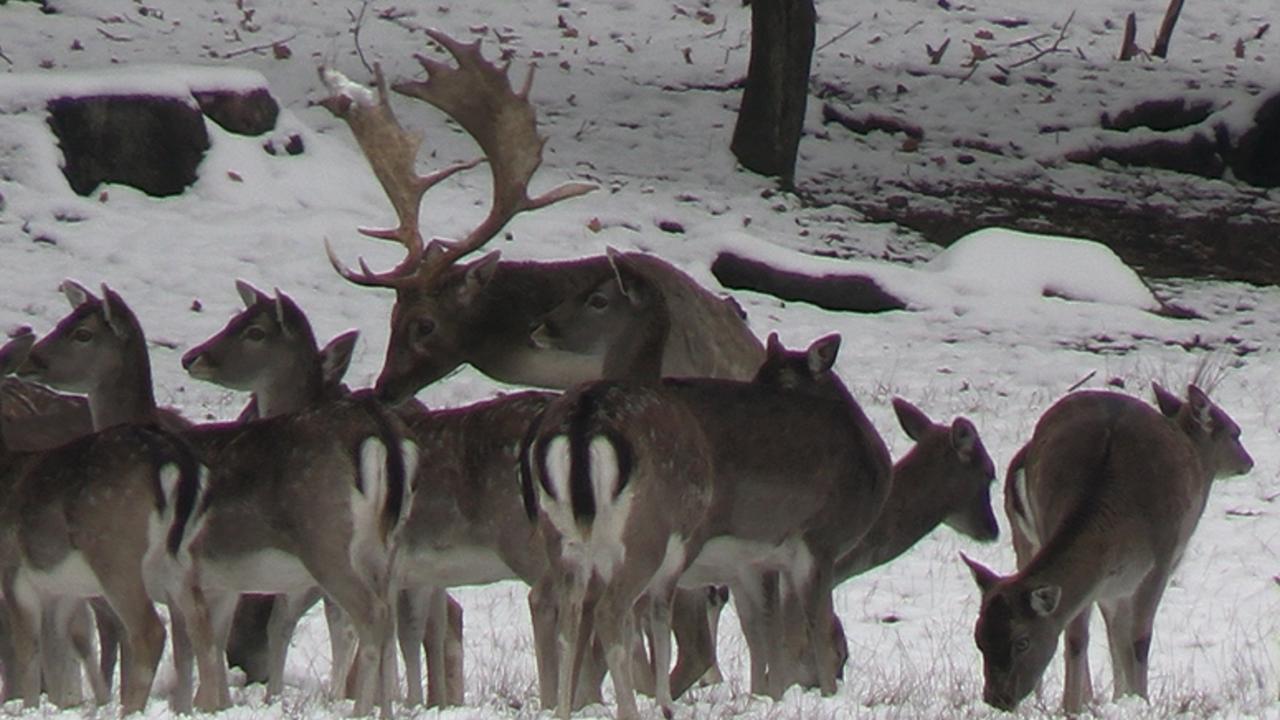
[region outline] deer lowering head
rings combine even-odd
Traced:
[[[1065,396],[1041,417],[1031,439],[1009,466],[1005,495],[1019,563],[1018,573],[1004,577],[965,557],[983,596],[974,638],[984,658],[985,700],[996,708],[1012,709],[1035,687],[1057,648],[1059,636],[1067,629],[1064,707],[1069,712],[1079,711],[1092,694],[1087,661],[1089,612],[1095,602],[1106,617],[1117,697],[1128,694],[1146,697],[1149,653],[1155,612],[1164,590],[1203,511],[1213,478],[1246,473],[1254,464],[1240,442],[1240,427],[1193,384],[1183,401],[1157,386],[1156,393],[1163,415],[1137,399],[1112,392],[1084,391]]]
[[[330,250],[330,259],[341,276],[358,285],[393,288],[397,294],[387,358],[378,389],[383,396],[399,400],[453,370],[466,359],[466,343],[475,323],[469,316],[481,310],[479,296],[498,268],[496,252],[462,268],[455,263],[487,243],[517,214],[590,192],[595,186],[572,182],[531,198],[527,186],[541,162],[544,139],[538,135],[534,109],[528,98],[532,70],[519,90],[512,88],[506,69],[484,60],[478,42],[467,45],[433,29],[426,33],[455,59],[457,67],[423,56],[416,56],[428,76],[426,80],[394,84],[395,91],[430,103],[457,122],[479,145],[492,174],[492,202],[486,217],[461,240],[436,240],[426,245],[420,229],[421,198],[436,184],[456,173],[476,166],[482,159],[454,165],[420,176],[414,167],[422,138],[403,130],[392,112],[381,68],[375,68],[376,94],[351,82],[334,70],[323,69],[320,74],[331,95],[322,104],[347,122],[389,198],[400,223],[394,229],[361,231],[371,237],[393,240],[406,246],[406,258],[390,272],[372,272],[362,260],[358,271],[345,267]]]

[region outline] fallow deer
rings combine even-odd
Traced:
[[[240,420],[267,418],[294,412],[350,394],[341,383],[358,333],[354,331],[343,332],[320,349],[305,313],[290,297],[278,292],[274,298],[241,280],[235,284],[245,307],[218,332],[183,355],[183,365],[193,377],[253,394],[250,404],[241,415]],[[428,648],[429,680],[428,704],[462,704],[461,606],[448,596],[448,606],[438,624],[449,623],[449,628],[434,627],[425,635],[419,634],[414,646],[420,641]],[[288,603],[280,602],[280,615],[271,626],[274,652],[253,664],[263,664],[262,680],[268,682],[268,697],[278,694],[283,684],[284,649],[297,618],[284,616]],[[266,656],[267,623],[272,603],[268,600],[265,614],[256,609],[256,604],[241,599],[227,649],[231,654],[238,637],[245,647],[255,634],[263,636],[260,652]],[[417,652],[406,649],[406,673],[409,679],[409,703],[422,704],[421,671]],[[344,645],[337,642],[341,628],[331,627],[332,657],[341,659],[348,653]],[[421,409],[408,407],[400,414],[407,420],[421,415]],[[252,659],[247,647],[240,654]]]
[[[457,262],[492,239],[514,215],[589,192],[594,186],[571,182],[531,199],[527,193],[528,183],[540,164],[544,139],[538,136],[534,109],[528,98],[532,72],[520,91],[513,91],[505,71],[484,60],[477,43],[465,45],[431,29],[427,34],[457,59],[457,69],[419,55],[428,80],[395,84],[396,92],[431,103],[459,123],[479,143],[493,174],[493,201],[487,217],[461,241],[424,243],[418,227],[421,197],[439,181],[480,161],[450,166],[427,175],[418,175],[413,166],[422,139],[404,130],[392,114],[382,73],[377,72],[377,95],[329,70],[321,73],[331,95],[322,104],[347,121],[398,215],[399,226],[392,230],[361,230],[368,236],[397,240],[407,248],[406,258],[393,270],[375,274],[362,262],[359,272],[343,266],[330,249],[330,260],[341,276],[358,285],[392,288],[396,293],[386,360],[377,383],[379,396],[391,401],[402,400],[468,362],[489,376],[506,382],[558,389],[600,377],[601,358],[594,353],[562,352],[537,347],[529,341],[529,329],[550,309],[610,277],[610,263],[601,256],[558,262],[505,262],[496,251],[463,266]],[[662,360],[664,375],[749,378],[762,360],[762,349],[733,305],[717,298],[665,262],[655,258],[647,261],[656,281],[679,311],[670,328],[671,339]]]
[[[671,604],[679,577],[702,548],[712,494],[714,453],[693,414],[682,403],[669,401],[662,389],[602,381],[581,386],[554,400],[530,432],[521,461],[523,484],[531,515],[536,514],[553,566],[541,582],[553,585],[558,595],[559,662],[557,684],[557,709],[560,718],[569,718],[579,666],[594,633],[604,647],[605,657],[614,684],[618,719],[639,718],[632,682],[633,608],[642,597],[646,600],[655,667],[669,666]],[[665,669],[656,674],[656,698],[666,718],[673,717],[671,693]]]
[[[1087,661],[1088,627],[1091,608],[1096,602],[1106,622],[1113,667],[1115,696],[1147,696],[1148,659],[1155,615],[1162,596],[1205,507],[1213,479],[1248,472],[1254,463],[1240,441],[1240,427],[1196,385],[1189,385],[1185,401],[1154,384],[1160,412],[1134,397],[1106,391],[1079,391],[1060,399],[1040,418],[1030,441],[1011,461],[1006,481],[1006,502],[1019,568],[1015,574],[1004,577],[965,557],[983,596],[974,639],[984,658],[984,701],[1010,711],[1036,686],[1056,649],[1059,637],[1066,628],[1064,710],[1078,713],[1092,698]]]
[[[39,658],[40,650],[32,631],[46,610],[56,613],[68,601],[104,597],[124,630],[120,711],[125,714],[141,710],[146,702],[166,636],[151,601],[179,602],[182,589],[174,578],[187,549],[183,535],[205,484],[205,471],[185,441],[155,425],[154,401],[148,410],[141,402],[89,409],[97,431],[68,445],[29,456],[4,505],[5,600],[12,620],[14,648],[19,658]],[[64,283],[64,290],[77,308],[33,347],[19,371],[25,378],[68,391],[102,390],[78,375],[83,357],[63,352],[72,345],[82,349],[110,345],[146,348],[137,319],[116,294],[104,288],[104,300],[88,302],[82,287]],[[39,689],[38,662],[28,666],[20,683],[25,703],[32,704]],[[175,622],[174,653],[179,672],[192,658],[179,623]],[[111,366],[109,371],[150,383],[149,369]],[[186,711],[189,695],[179,683],[174,700],[175,710]]]
[[[28,328],[13,337],[0,350],[0,413],[4,421],[0,431],[0,482],[7,489],[17,478],[28,461],[30,451],[51,449],[91,433],[92,427],[87,405],[81,397],[62,394],[9,376],[24,362],[36,338]],[[70,618],[45,617],[41,630],[42,681],[49,697],[58,707],[70,707],[83,703],[81,671],[88,677],[97,703],[106,703],[109,698],[109,686],[97,661],[91,638],[93,623],[85,604],[73,604]],[[25,663],[15,655],[7,627],[7,617],[0,613],[5,628],[0,630],[0,670],[4,676],[5,699],[14,699],[20,694],[17,669]],[[71,637],[63,637],[63,630]]]
[[[835,564],[835,580],[837,584],[892,561],[907,551],[936,527],[943,524],[964,535],[980,542],[992,542],[998,537],[998,525],[991,507],[990,486],[995,477],[994,465],[972,423],[964,417],[956,417],[950,425],[934,423],[924,412],[902,398],[894,398],[892,404],[900,426],[916,444],[894,464],[890,494],[876,522],[853,550],[844,554]],[[816,681],[815,670],[804,661],[803,639],[791,623],[788,627],[789,651],[795,673],[783,686],[793,683],[812,687]],[[843,641],[843,628],[833,634],[841,667],[847,654]]]
[[[657,383],[662,370],[658,360],[668,339],[666,330],[675,311],[638,263],[643,258],[610,250],[614,276],[554,309],[533,333],[534,341],[561,350],[598,352],[604,359],[602,371],[606,377],[650,384]],[[777,584],[770,571],[751,570],[738,578],[725,569],[732,565],[731,559],[717,559],[706,564],[724,566],[709,573],[690,572],[689,577],[724,575],[729,585],[739,588],[735,596],[752,656],[752,691],[779,695],[793,672],[780,649],[783,629],[778,623],[779,608],[775,606]],[[805,354],[788,353],[774,339],[755,383],[771,387],[770,393],[804,391],[822,394],[854,411],[833,427],[844,429],[857,443],[870,443],[883,451],[884,444],[830,369],[839,339],[817,343]],[[681,655],[672,684],[675,691],[683,692],[715,663],[706,641],[712,634],[701,626],[704,614],[691,609],[705,605],[706,592],[699,587],[680,595],[681,620],[692,619],[694,624],[676,626]],[[881,463],[887,468],[887,456],[873,450],[861,459],[850,458],[848,453],[834,455],[834,462],[849,461],[852,475],[864,472],[875,496],[889,485],[880,475]],[[760,478],[759,492],[785,494],[782,478],[762,474],[737,459],[717,464],[717,471],[731,488],[736,476]],[[839,624],[834,615],[817,620],[805,615],[811,608],[795,608],[804,647],[812,652],[816,645],[808,632],[821,627],[820,637],[829,638]],[[824,639],[819,645],[831,664],[824,690],[833,691],[837,647]],[[736,538],[725,542],[728,547],[746,546],[737,542],[736,533],[751,533],[747,527],[727,525],[717,532]],[[708,430],[714,444],[735,447],[730,433]],[[662,386],[678,394],[685,387],[707,386],[705,381],[686,383],[667,381]],[[731,516],[762,509],[735,506],[736,499],[725,502]],[[853,521],[848,529],[855,540],[868,527]],[[781,559],[772,565],[773,572],[790,570]],[[726,386],[710,385],[727,397]],[[776,421],[762,417],[757,419],[772,427]],[[712,405],[726,401],[713,394]],[[726,474],[721,465],[735,469]],[[761,460],[765,468],[772,460]]]
[[[392,624],[388,602],[390,541],[407,498],[405,479],[412,473],[417,451],[403,440],[399,421],[368,396],[327,402],[302,412],[246,424],[214,424],[188,429],[183,436],[212,468],[206,487],[188,522],[171,530],[182,550],[177,568],[168,568],[169,600],[180,608],[173,615],[186,621],[200,669],[200,686],[194,702],[202,710],[220,709],[229,703],[224,656],[227,630],[238,595],[249,592],[303,595],[317,584],[342,607],[356,628],[363,674],[355,711],[366,715],[379,698],[383,714],[389,716],[395,669]],[[143,422],[156,415],[146,344],[135,317],[116,293],[105,292],[102,301],[72,283],[64,288],[77,308],[33,349],[26,367],[48,384],[87,392],[95,423],[127,413]],[[178,669],[179,688],[190,688],[188,666]]]

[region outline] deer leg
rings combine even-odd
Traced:
[[[89,681],[96,705],[103,705],[110,701],[110,685],[101,673],[101,666],[93,642],[94,624],[90,603],[81,601],[77,606],[71,623],[70,638],[75,654]]]
[[[270,650],[268,646],[270,635],[268,627],[275,602],[275,595],[245,594],[238,600],[227,645],[227,662],[232,667],[239,667],[244,670],[247,683],[269,683],[271,662]]]
[[[199,685],[194,698],[194,706],[202,711],[213,712],[229,706],[230,700],[225,659],[225,637],[229,630],[222,628],[219,623],[229,626],[238,596],[230,593],[207,594],[193,579],[189,579],[170,593],[171,616],[182,615],[182,627],[192,650],[199,673]],[[175,627],[175,644],[180,642]]]
[[[1063,710],[1068,713],[1079,713],[1092,699],[1092,688],[1088,657],[1089,626],[1091,614],[1091,606],[1081,611],[1067,626],[1064,653],[1065,666]]]
[[[268,658],[266,699],[271,701],[279,697],[284,688],[284,677],[289,644],[301,616],[321,598],[319,588],[313,587],[302,591],[275,595],[267,625],[267,650]],[[237,611],[233,617],[231,627],[232,637],[235,636],[237,620],[242,617],[240,610],[245,604],[243,596],[237,603]]]
[[[331,649],[330,685],[330,697],[335,700],[354,698],[357,692],[358,672],[355,666],[356,659],[357,641],[354,630],[347,616],[339,604],[326,595],[322,598]]]
[[[655,667],[645,643],[645,636],[649,636],[649,648],[653,645],[652,628],[649,619],[651,610],[649,597],[643,596],[636,601],[629,616],[629,622],[636,631],[628,633],[631,653],[632,682],[634,691],[654,698],[656,692]],[[669,672],[669,661],[663,672]],[[670,622],[668,617],[667,627],[670,634]],[[670,640],[669,636],[667,640],[669,648]]]
[[[1131,598],[1104,600],[1098,603],[1105,622],[1113,669],[1114,698],[1118,699],[1124,696],[1135,692],[1133,673],[1134,668],[1132,650],[1135,633],[1134,610]]]
[[[142,711],[145,707],[164,646],[165,632],[139,573],[105,572],[98,575],[107,598],[125,630],[121,666],[121,711],[124,715]]]
[[[730,589],[737,609],[742,631],[749,650],[750,662],[750,693],[760,695],[767,694],[767,659],[770,651],[769,646],[770,638],[767,631],[765,612],[766,607],[762,582],[759,576],[747,575],[734,582]]]
[[[49,606],[49,611],[43,615],[40,628],[42,671],[46,692],[51,702],[61,708],[75,707],[83,703],[83,696],[79,665],[76,657],[72,652],[72,624],[76,609],[83,606],[83,600],[64,597],[55,599]]]
[[[308,563],[308,568],[329,597],[340,606],[355,630],[358,640],[357,655],[359,683],[353,716],[364,716],[371,712],[376,700],[383,718],[391,717],[391,702],[396,682],[394,622],[389,605],[361,577],[351,572],[327,572],[321,565]]]
[[[10,674],[16,679],[16,688],[6,688],[8,695],[21,696],[25,710],[38,707],[41,688],[41,661],[38,637],[43,611],[39,597],[29,585],[16,583],[7,578],[4,594],[5,605],[8,612],[10,637],[16,663]]]
[[[633,594],[620,592],[616,586],[608,586],[601,595],[594,609],[595,631],[604,648],[606,661],[614,685],[617,720],[638,720],[639,716],[631,674],[631,622],[633,618]]]
[[[170,699],[170,709],[176,714],[191,714],[194,694],[193,679],[193,647],[189,632],[184,619],[184,615],[177,600],[170,598],[168,602],[171,628],[171,639],[175,679],[175,683]]]
[[[528,601],[534,640],[535,656],[538,674],[540,704],[545,711],[554,707],[556,699],[558,671],[557,632],[557,608],[555,586],[552,572],[547,571],[533,584],[528,594]]]
[[[714,637],[720,608],[710,601],[707,588],[697,588],[692,590],[678,589],[673,598],[671,625],[678,647],[677,660],[669,681],[673,697],[679,697],[701,678],[719,672],[716,666]]]
[[[833,634],[832,620],[835,616],[832,595],[833,565],[829,558],[813,557],[808,577],[793,577],[793,584],[798,597],[804,600],[805,616],[812,653],[812,661],[816,667],[820,690],[824,696],[833,695],[837,690],[836,677],[837,653],[831,642]]]
[[[427,644],[425,639],[428,613],[430,608],[430,589],[421,589],[409,590],[405,589],[397,594],[397,634],[403,662],[405,667],[405,675],[407,686],[406,701],[409,706],[418,706],[424,703],[423,686],[422,647]]]
[[[427,707],[444,707],[448,705],[447,698],[449,691],[445,668],[445,652],[447,628],[447,613],[446,595],[442,588],[431,588],[427,596],[425,634],[418,634],[426,648],[427,680]]]
[[[463,633],[463,609],[456,599],[446,593],[447,634],[445,640],[445,673],[448,691],[447,702],[452,706],[462,706],[465,702],[465,679]]]
[[[663,585],[651,590],[649,596],[650,602],[648,623],[651,637],[652,655],[652,668],[655,685],[654,696],[666,720],[671,720],[674,716],[674,708],[669,671],[671,666],[672,608],[676,592],[675,583],[678,576],[672,578]]]
[[[120,650],[120,623],[106,600],[100,597],[90,599],[90,603],[97,628],[100,672],[108,690],[108,695],[113,683],[116,665]]]
[[[558,616],[559,638],[559,659],[556,708],[558,717],[562,720],[568,720],[573,705],[574,677],[580,663],[578,656],[583,623],[588,581],[587,568],[565,567],[559,589],[560,605]]]

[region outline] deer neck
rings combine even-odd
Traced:
[[[157,419],[157,407],[155,399],[149,362],[144,356],[140,361],[124,364],[117,374],[100,382],[89,394],[89,406],[94,431],[100,431],[118,425],[129,423],[143,424],[153,422]]]
[[[890,494],[876,521],[857,546],[837,563],[837,576],[847,578],[861,573],[897,558],[945,520],[955,504],[955,500],[947,490],[951,485],[934,481],[940,474],[931,467],[930,459],[917,453],[916,448],[893,466]]]
[[[652,298],[655,305],[635,326],[628,329],[606,354],[603,369],[605,378],[647,383],[657,383],[662,376],[663,356],[670,329],[669,316],[665,305],[660,298]]]
[[[321,367],[313,365],[305,370],[288,370],[274,374],[259,387],[254,388],[254,396],[257,400],[258,416],[263,419],[285,414],[300,411],[322,399],[324,391]]]

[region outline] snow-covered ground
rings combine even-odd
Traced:
[[[1222,371],[1214,396],[1240,423],[1257,464],[1250,476],[1219,483],[1159,613],[1152,652],[1151,702],[1103,700],[1094,712],[1101,717],[1280,717],[1280,443],[1273,371],[1280,351],[1280,290],[1182,279],[1152,284],[1159,298],[1197,311],[1204,319],[1176,320],[1149,313],[1150,299],[1126,268],[1096,247],[996,233],[943,253],[896,226],[871,224],[841,205],[810,209],[761,178],[738,171],[727,149],[738,93],[697,88],[727,84],[746,70],[749,15],[734,1],[668,3],[570,0],[395,3],[371,2],[359,27],[359,48],[393,78],[417,75],[423,25],[484,40],[488,53],[509,52],[516,67],[539,65],[533,94],[549,144],[535,189],[573,178],[599,183],[594,194],[519,218],[494,245],[513,258],[561,258],[601,252],[607,245],[658,252],[713,288],[709,261],[726,245],[797,267],[840,267],[845,262],[802,254],[838,246],[907,297],[912,310],[871,316],[834,313],[747,292],[735,293],[761,336],[775,329],[793,346],[835,329],[845,337],[839,368],[896,455],[909,445],[893,418],[889,398],[901,394],[939,420],[963,414],[975,421],[999,466],[1025,441],[1040,413],[1069,388],[1115,386],[1148,398],[1151,379],[1179,388],[1206,356]],[[342,257],[386,268],[399,259],[395,248],[360,238],[354,228],[390,223],[390,211],[344,125],[308,103],[322,96],[315,68],[325,62],[366,80],[352,33],[362,3],[312,0],[185,2],[178,0],[51,0],[55,15],[13,0],[0,10],[0,251],[4,266],[0,329],[29,324],[41,333],[66,311],[56,285],[65,277],[112,286],[132,304],[150,335],[159,398],[196,419],[233,416],[244,398],[187,379],[177,362],[183,351],[217,329],[238,305],[234,278],[287,291],[308,310],[320,336],[357,326],[363,332],[349,380],[368,385],[381,367],[391,296],[345,283],[328,266],[321,241],[329,239]],[[994,159],[1029,183],[1054,183],[1089,193],[1213,191],[1276,207],[1280,194],[1152,171],[1129,174],[1061,163],[1059,143],[1088,141],[1085,129],[1045,135],[1028,118],[1031,104],[1045,104],[1045,85],[993,83],[980,71],[963,83],[972,41],[1012,62],[1035,54],[1016,40],[1047,32],[1050,45],[1074,8],[1065,48],[1017,70],[1057,82],[1051,94],[1067,125],[1105,109],[1184,88],[1224,102],[1251,87],[1277,86],[1275,31],[1247,40],[1245,58],[1235,58],[1234,46],[1277,16],[1272,0],[1188,3],[1167,61],[1112,62],[1126,12],[1139,12],[1139,44],[1149,45],[1166,2],[1086,0],[1066,6],[1005,0],[964,2],[823,0],[814,81],[854,88],[871,107],[944,118],[951,131],[925,137],[924,152],[900,153],[901,138],[852,136],[823,126],[814,102],[797,177],[805,185],[868,187],[912,177],[976,171],[950,158],[961,135],[1020,147]],[[794,691],[777,704],[746,693],[746,655],[731,613],[721,625],[726,684],[693,692],[677,704],[679,717],[997,717],[981,700],[981,665],[971,638],[978,594],[956,552],[963,551],[1004,572],[1014,567],[1005,524],[1002,541],[981,547],[941,529],[900,560],[841,586],[836,599],[852,651],[844,682],[834,698]],[[61,157],[41,114],[17,109],[61,84],[84,87],[99,82],[177,87],[214,67],[259,71],[284,107],[276,134],[300,133],[308,150],[301,156],[266,155],[259,140],[232,135],[209,123],[213,144],[189,193],[162,201],[118,185],[85,199],[72,193],[57,167]],[[440,713],[449,717],[524,717],[538,713],[524,588],[509,583],[458,592],[467,610],[467,708]],[[308,617],[291,656],[286,700],[264,707],[261,687],[236,692],[235,717],[337,717],[348,711],[322,698],[328,658],[322,621]],[[488,175],[481,170],[459,176],[427,196],[423,223],[432,234],[458,235],[483,214]],[[396,99],[400,119],[428,136],[420,164],[435,167],[472,156],[475,148],[425,104]],[[420,394],[431,405],[460,405],[502,389],[467,369]],[[1053,715],[1061,694],[1061,663],[1046,674],[1044,697],[1019,709],[1026,716]],[[1110,698],[1110,670],[1099,622],[1091,650],[1098,696]],[[951,36],[952,48],[928,75],[907,72],[928,63],[924,48]],[[663,232],[659,221],[677,221],[684,233]],[[1027,19],[1015,29],[992,21]],[[168,714],[158,699],[147,715]]]

